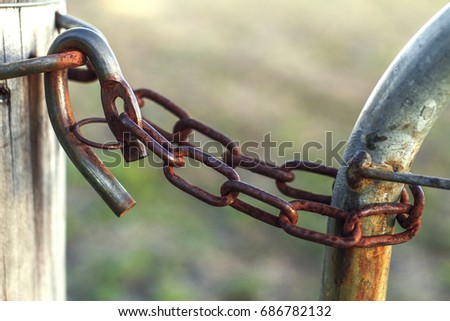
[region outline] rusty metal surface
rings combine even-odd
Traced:
[[[442,111],[450,102],[450,39],[448,35],[450,31],[450,8],[448,5],[428,23],[421,30],[404,48],[385,73],[369,98],[353,130],[343,158],[347,164],[358,152],[362,151],[371,157],[363,162],[364,166],[390,172],[408,172],[425,137]],[[386,295],[391,246],[366,249],[338,249],[326,248],[323,267],[322,300],[384,300]],[[333,206],[347,210],[353,210],[363,207],[367,204],[393,202],[397,200],[403,185],[398,183],[365,179],[356,184],[351,177],[347,177],[347,167],[344,163],[337,175],[332,201]],[[388,241],[393,231],[394,217],[389,215],[362,217],[364,236],[383,235]],[[343,223],[330,219],[328,233],[338,235],[342,233]]]
[[[149,90],[140,89],[136,92],[138,97],[144,97],[156,101],[180,118],[174,125],[173,133],[163,130],[163,134],[157,131],[158,125],[150,125],[150,120],[144,119],[140,127],[124,111],[119,118],[123,125],[155,155],[164,162],[164,173],[169,182],[185,192],[204,202],[214,206],[230,206],[243,213],[275,227],[281,228],[287,233],[295,237],[338,248],[372,247],[404,243],[415,236],[420,226],[420,219],[423,209],[424,196],[419,187],[412,186],[414,205],[408,204],[408,194],[404,192],[400,203],[371,204],[355,211],[346,211],[330,206],[330,197],[316,194],[287,186],[286,183],[295,180],[294,171],[306,171],[335,178],[337,169],[309,162],[299,161],[290,161],[280,166],[255,158],[243,155],[239,146],[234,140],[205,124],[192,118],[180,107],[161,95]],[[215,195],[187,181],[177,174],[174,168],[187,166],[186,158],[192,158],[225,176],[227,180],[220,185],[220,196]],[[344,226],[344,235],[338,236],[317,232],[297,226],[298,214],[301,210],[338,219]],[[388,237],[382,235],[367,237],[362,236],[362,219],[374,216],[382,217],[388,215],[393,215],[398,217],[405,231]],[[257,187],[241,181],[235,169],[235,166],[273,179],[283,194],[297,199],[293,201],[288,201],[276,195],[267,192]],[[221,159],[208,154],[189,143],[187,133],[198,131],[225,147],[226,151]],[[107,119],[89,118],[75,124],[72,129],[82,142],[92,147],[105,148],[101,144],[88,141],[79,134],[79,126],[89,123],[107,122]],[[256,200],[274,207],[280,212],[270,213],[241,199],[239,194],[244,194]],[[121,146],[117,143],[106,147],[116,148]]]
[[[122,149],[124,144],[118,142],[116,143],[103,143],[105,142],[100,143],[92,141],[84,137],[81,132],[81,127],[90,124],[107,123],[105,118],[97,117],[90,117],[92,118],[83,119],[77,122],[72,126],[71,130],[77,139],[84,144],[91,147],[99,149],[107,150]]]
[[[280,217],[280,223],[282,228],[289,234],[294,236],[301,235],[303,239],[330,246],[341,248],[346,248],[358,246],[362,241],[362,234],[361,223],[358,219],[353,222],[350,230],[349,228],[343,236],[337,236],[323,233],[303,228],[294,224],[289,224],[290,222],[284,217]],[[337,219],[344,220],[348,217],[349,213],[327,205],[304,200],[296,200],[291,202],[293,208],[297,211],[303,210]],[[367,246],[371,246],[368,243]]]
[[[281,168],[287,171],[299,170],[311,172],[330,177],[335,178],[337,174],[337,169],[330,167],[309,162],[295,160],[287,162]],[[276,183],[279,190],[284,194],[291,197],[299,199],[312,200],[320,203],[329,204],[331,203],[331,196],[315,194],[304,190],[302,190],[288,186],[287,181],[276,180],[278,181]]]
[[[134,91],[136,97],[141,108],[145,107],[145,100],[147,99],[162,107],[181,120],[185,119],[190,118],[189,114],[183,109],[179,106],[167,98],[154,91],[150,89],[145,88],[141,88]],[[186,130],[180,132],[176,132],[177,136],[175,138],[174,134],[161,128],[150,120],[146,118],[146,121],[161,133],[167,140],[172,141],[185,141],[191,132],[192,131]]]
[[[50,116],[57,135],[69,156],[75,164],[118,215],[122,215],[134,202],[92,151],[90,147],[98,147],[106,149],[120,148],[128,161],[135,160],[147,155],[147,149],[163,161],[165,174],[168,180],[178,188],[207,203],[216,206],[230,206],[261,221],[280,228],[294,236],[334,247],[372,247],[378,245],[397,244],[405,241],[416,234],[417,224],[404,224],[406,231],[388,238],[382,235],[367,239],[362,237],[361,220],[369,216],[385,217],[386,213],[379,210],[378,205],[373,205],[372,211],[366,208],[364,214],[340,211],[329,206],[329,197],[310,193],[289,187],[285,184],[295,179],[294,171],[311,171],[320,175],[336,176],[336,169],[300,161],[292,161],[279,166],[256,158],[243,155],[238,144],[226,135],[201,122],[190,117],[182,108],[161,95],[146,89],[141,89],[134,92],[123,78],[117,62],[110,48],[101,36],[91,30],[83,28],[73,28],[61,34],[54,42],[49,53],[53,54],[75,49],[83,53],[91,62],[100,82],[105,118],[89,118],[76,122],[73,115],[67,88],[68,75],[66,71],[54,71],[46,75],[46,92]],[[215,195],[187,181],[175,173],[175,168],[186,166],[185,158],[193,158],[225,176],[227,180],[220,186],[220,196]],[[315,213],[339,219],[346,227],[346,235],[336,236],[308,230],[296,225],[298,218],[297,211],[305,210]],[[159,131],[160,127],[141,117],[140,106],[144,106],[144,99],[152,100],[179,118],[173,127],[173,132]],[[282,193],[302,199],[290,202],[242,181],[233,167],[238,167],[274,179]],[[108,144],[100,144],[87,140],[80,134],[80,126],[99,122],[106,122],[118,143]],[[222,159],[214,157],[189,143],[189,134],[197,131],[218,142],[226,149]],[[409,219],[410,212],[418,206],[400,207],[394,203],[385,205],[389,214],[402,215],[405,223]],[[239,198],[240,193],[272,206],[280,211],[273,214],[250,204]],[[115,103],[117,98],[124,100],[124,111],[119,113]],[[416,217],[420,217],[422,209],[414,211]],[[347,222],[345,218],[351,218],[351,223]]]
[[[401,186],[385,182],[374,183],[366,177],[362,178],[353,172],[298,160],[287,162],[279,166],[255,157],[244,155],[237,142],[219,131],[191,117],[184,109],[165,97],[149,89],[133,90],[123,77],[118,63],[105,38],[94,28],[73,18],[56,15],[60,27],[69,29],[58,36],[50,48],[48,56],[6,66],[5,77],[46,71],[45,79],[48,110],[55,132],[71,160],[116,214],[120,217],[136,203],[102,163],[91,148],[120,149],[126,161],[135,161],[152,153],[164,162],[163,170],[168,180],[178,188],[202,201],[215,206],[230,206],[256,219],[278,228],[295,237],[326,245],[332,248],[347,249],[336,253],[340,260],[350,254],[361,253],[358,248],[372,248],[364,258],[364,265],[353,262],[346,262],[338,268],[372,273],[379,276],[385,275],[385,266],[377,266],[367,269],[372,260],[386,259],[390,249],[384,246],[406,242],[418,233],[421,222],[421,216],[424,206],[424,195],[419,186],[410,186],[415,203],[409,204],[408,194],[403,190],[398,202]],[[394,118],[392,110],[382,114],[379,121],[370,110],[359,121],[354,140],[350,142],[346,158],[357,169],[374,168],[405,172],[410,164],[405,164],[405,157],[398,161],[396,152],[386,156],[386,151],[396,143],[400,134],[409,139],[401,152],[415,154],[417,136],[423,137],[437,116],[437,110],[429,110],[431,102],[427,100],[419,115],[431,123],[425,124],[421,118],[417,128],[404,123],[418,116],[402,115],[401,119]],[[87,64],[100,83],[104,118],[94,117],[76,121],[73,114],[68,87],[70,68]],[[342,199],[333,198],[290,187],[287,183],[294,182],[296,171],[306,171],[335,178],[338,173],[335,192],[341,190],[348,176],[348,190]],[[186,158],[193,158],[227,178],[219,187],[220,195],[209,192],[189,182],[176,173],[176,168],[187,166]],[[146,99],[152,101],[177,117],[172,132],[163,129],[151,120],[142,117],[140,108],[144,107]],[[234,168],[240,168],[272,179],[281,193],[295,200],[287,200],[242,181]],[[306,211],[331,218],[336,221],[337,230],[330,233],[323,233],[303,228],[298,215]],[[118,142],[105,144],[91,141],[82,136],[81,127],[97,123],[107,123]],[[226,148],[222,157],[213,157],[189,142],[190,136],[196,130]],[[241,194],[275,208],[274,214],[241,199]],[[383,121],[391,132],[376,131],[365,122],[366,117],[372,117],[376,127]],[[368,105],[381,100],[396,99],[385,95],[385,88],[378,88],[381,98],[374,95]],[[395,217],[404,231],[394,235],[390,233]],[[383,228],[367,226],[367,222],[384,222]],[[341,274],[336,280],[343,285],[349,277]],[[366,196],[380,190],[384,191],[383,197]],[[124,110],[118,110],[116,102],[120,98],[124,103]],[[407,72],[394,64],[395,75]],[[371,153],[354,153],[355,148]],[[404,85],[404,79],[400,77],[397,86]],[[414,127],[405,135],[406,125]],[[441,91],[450,89],[442,85]],[[413,105],[412,100],[406,100],[409,105]],[[348,203],[343,206],[337,200]],[[398,134],[389,135],[397,130]]]
[[[50,72],[45,74],[46,97],[49,115],[56,134],[62,146],[74,164],[110,207],[116,215],[121,216],[134,206],[135,201],[102,163],[89,146],[82,143],[77,137],[72,130],[76,122],[73,114],[69,96],[67,70]],[[126,83],[121,75],[120,69],[114,55],[109,47],[98,34],[87,29],[76,28],[67,31],[57,37],[49,50],[49,54],[55,54],[76,49],[89,57],[96,69],[102,84],[115,84],[114,89],[122,88],[122,92],[128,89],[132,93],[131,88]],[[110,127],[114,128],[119,123],[117,110],[114,105],[113,98],[109,98],[104,106],[106,117],[109,122]],[[139,123],[141,122],[140,111],[134,95],[129,94],[126,100],[126,107]],[[107,93],[103,92],[103,96],[120,97],[123,92]],[[123,137],[120,137],[119,142],[124,143]]]
[[[169,141],[161,134],[149,124],[144,120],[143,122],[143,126],[141,127],[134,122],[126,113],[122,113],[119,118],[122,123],[127,130],[139,141],[143,143],[147,148],[161,159],[167,164],[177,167],[183,166],[185,163],[183,156],[178,156],[174,155],[174,150]]]
[[[357,168],[349,168],[349,170],[353,170],[353,173],[348,173],[347,176],[353,176],[356,180],[369,179],[382,181],[399,182],[397,183],[412,184],[436,188],[450,190],[450,180],[445,178],[420,175],[409,173],[403,173],[386,171],[370,168],[359,167]]]
[[[147,149],[163,161],[165,177],[178,188],[202,201],[214,206],[230,206],[258,220],[282,229],[287,233],[299,238],[338,248],[374,247],[406,242],[416,234],[420,226],[420,217],[423,210],[423,193],[413,192],[415,205],[409,205],[407,194],[403,193],[401,203],[388,203],[368,205],[360,210],[344,211],[330,206],[330,196],[319,195],[287,186],[286,182],[292,182],[295,178],[294,171],[306,171],[335,178],[337,169],[309,162],[299,161],[290,161],[280,166],[255,158],[244,155],[236,142],[222,133],[201,122],[190,117],[182,108],[156,92],[145,89],[135,91],[139,105],[143,106],[143,98],[150,99],[176,115],[180,119],[174,124],[172,133],[164,130],[159,133],[158,126],[143,118],[139,125],[126,112],[122,112],[118,118],[122,125],[119,130],[143,143]],[[220,196],[215,195],[187,181],[175,172],[175,168],[187,166],[186,158],[192,158],[223,175],[227,180],[220,185]],[[298,216],[302,210],[337,219],[344,225],[344,235],[338,236],[317,232],[297,226]],[[367,217],[393,215],[398,217],[405,231],[388,237],[384,235],[363,237],[361,220]],[[273,179],[282,193],[297,200],[288,201],[276,195],[267,192],[257,187],[241,181],[234,167],[238,167]],[[87,124],[112,121],[108,117],[104,118],[93,117],[76,122],[67,130],[85,146],[107,149],[123,148],[123,142],[104,144],[89,141],[80,134],[80,127]],[[224,146],[226,150],[221,159],[208,154],[189,143],[189,134],[196,130]],[[261,202],[275,207],[280,212],[270,213],[239,198],[241,193]],[[118,129],[115,124],[109,128]],[[414,192],[419,188],[412,186]]]
[[[104,36],[94,27],[73,17],[57,14],[56,21],[59,28],[68,30],[59,35],[50,48],[48,55],[8,64],[0,64],[0,80],[45,72],[46,93],[49,115],[58,138],[71,160],[117,216],[122,216],[134,206],[135,201],[102,163],[91,148],[120,149],[126,161],[134,161],[152,154],[162,160],[165,177],[176,187],[198,199],[213,206],[229,206],[251,217],[280,229],[294,237],[325,245],[322,291],[321,298],[327,300],[383,300],[386,296],[391,250],[391,245],[407,242],[417,234],[421,226],[425,200],[421,185],[448,189],[450,180],[410,174],[410,167],[425,137],[443,109],[450,101],[450,5],[448,5],[412,39],[385,73],[366,104],[348,142],[341,168],[337,169],[299,160],[289,161],[280,166],[258,158],[245,155],[236,141],[216,129],[193,118],[181,107],[157,92],[144,88],[133,90],[123,77],[118,63]],[[87,82],[96,80],[100,82],[104,118],[95,117],[78,120],[74,119],[68,88],[68,80]],[[215,192],[210,192],[181,177],[182,167],[189,166],[188,158],[195,159],[225,177],[225,182],[215,187]],[[332,196],[320,195],[289,186],[296,178],[296,172],[306,171],[335,178]],[[153,118],[142,118],[141,110],[146,104],[146,99],[153,102],[178,118],[171,131],[164,129],[154,122]],[[81,126],[106,123],[118,142],[114,143],[92,142],[81,134]],[[241,180],[235,168],[252,172],[272,179],[282,196],[268,192]],[[212,156],[190,143],[191,134],[197,131],[223,146],[225,151],[221,157]],[[324,233],[302,227],[302,215],[305,211],[329,218],[328,231]],[[0,85],[0,99],[8,99],[8,90]],[[411,204],[403,183],[408,183],[413,200]],[[398,224],[404,230],[394,234],[394,224]],[[123,100],[124,110],[117,109],[117,100]],[[266,211],[267,205],[273,206],[274,211]],[[259,201],[263,206],[253,205]]]
[[[78,27],[86,28],[91,30],[95,32],[99,35],[107,42],[106,38],[100,30],[94,26],[84,21],[73,16],[66,14],[62,14],[56,11],[55,16],[55,21],[57,29],[70,29]],[[82,69],[77,68],[77,69],[70,68],[68,72],[68,76],[70,80],[81,82],[91,82],[97,80],[97,75],[94,68],[92,64],[89,60],[86,65],[86,68]]]
[[[295,177],[292,172],[286,171],[271,163],[260,159],[247,156],[242,154],[239,150],[239,153],[235,147],[232,152],[228,151],[224,153],[223,158],[225,162],[231,166],[235,167],[239,167],[250,171],[254,173],[274,179],[280,182],[289,182],[293,181]]]
[[[224,193],[220,196],[216,196],[188,182],[179,176],[175,174],[174,167],[168,164],[164,168],[164,173],[167,179],[178,188],[207,203],[214,206],[224,206],[229,205],[235,202],[238,194],[237,192],[231,191]],[[188,157],[197,160],[226,177],[228,181],[239,181],[240,177],[236,171],[218,159],[198,149],[191,146],[181,146],[176,149],[176,153],[178,157]]]
[[[5,63],[0,63],[0,80],[25,76],[33,74],[48,72],[56,70],[64,70],[70,68],[78,67],[84,65],[86,62],[84,55],[78,51],[68,51],[61,53],[28,59],[17,62]]]

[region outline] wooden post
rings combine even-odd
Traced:
[[[0,80],[0,255],[0,300],[65,300],[65,158],[54,134],[48,118],[45,101],[42,74],[5,80]],[[57,32],[55,25],[55,14],[57,10],[65,12],[65,1],[0,1],[0,62],[12,62],[32,57],[45,55]]]

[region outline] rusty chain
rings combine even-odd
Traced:
[[[409,187],[414,198],[414,205],[408,204],[409,199],[407,191],[403,188],[400,203],[386,203],[369,205],[354,211],[349,212],[329,206],[332,197],[316,194],[291,187],[286,184],[295,180],[294,170],[310,172],[335,178],[338,169],[314,163],[298,160],[287,162],[279,167],[260,159],[243,155],[238,144],[224,134],[189,116],[187,112],[168,99],[149,89],[139,89],[134,91],[140,106],[145,107],[145,99],[150,100],[177,116],[179,120],[173,126],[173,132],[166,131],[143,117],[143,126],[138,126],[124,111],[120,116],[121,123],[151,151],[164,161],[163,171],[168,181],[183,191],[208,204],[219,207],[229,206],[260,221],[282,229],[290,235],[317,243],[340,248],[357,247],[369,247],[404,243],[416,235],[420,227],[422,213],[424,206],[424,195],[422,189],[414,184]],[[227,180],[219,187],[220,195],[215,195],[185,180],[176,174],[175,168],[185,166],[185,158],[192,158],[225,176]],[[297,226],[300,211],[306,211],[338,219],[344,223],[342,236],[329,235]],[[398,222],[406,231],[393,235],[363,236],[361,220],[365,217],[373,215],[396,215]],[[236,167],[241,168],[274,179],[279,191],[285,195],[297,199],[288,201],[240,180]],[[227,149],[221,160],[191,145],[188,140],[189,136],[193,131],[198,131],[213,140],[220,143]],[[73,130],[77,138],[94,148],[120,148],[120,144],[101,144],[92,142],[84,138],[79,129],[84,124],[107,121],[102,118],[88,118],[75,123]],[[238,197],[242,194],[272,206],[280,211],[277,216],[245,202]]]
[[[176,122],[172,133],[163,132],[167,139],[164,155],[157,155],[165,160],[164,173],[167,179],[178,188],[202,201],[214,206],[229,206],[258,220],[282,229],[295,237],[338,248],[355,247],[368,247],[403,243],[415,236],[420,228],[420,218],[424,205],[424,194],[419,186],[410,186],[414,201],[413,205],[408,204],[408,193],[404,189],[399,203],[373,204],[351,212],[344,211],[330,206],[331,197],[312,193],[288,186],[295,178],[293,171],[306,171],[321,175],[336,177],[337,169],[305,161],[297,160],[287,162],[279,167],[260,159],[243,155],[240,148],[232,139],[212,128],[192,118],[177,105],[155,92],[148,89],[139,89],[134,92],[143,107],[143,99],[149,99],[177,115],[180,119]],[[214,195],[186,181],[175,173],[176,163],[169,161],[172,155],[181,158],[187,157],[193,158],[225,176],[227,180],[220,187],[220,195]],[[398,234],[366,237],[362,235],[361,219],[372,215],[396,215],[398,221],[405,231]],[[306,211],[334,218],[344,222],[342,236],[329,235],[297,226],[300,211]],[[288,201],[240,180],[238,173],[233,169],[237,167],[274,179],[279,191],[287,196],[297,198],[296,200]],[[208,154],[188,144],[188,134],[194,130],[198,131],[213,140],[223,145],[227,150],[220,159]],[[144,126],[140,128],[130,121],[126,114],[121,114],[123,122],[151,151],[159,142],[152,138],[160,133],[144,119]],[[241,193],[278,209],[279,213],[275,215],[245,202],[238,197]]]
[[[46,56],[11,64],[1,76],[7,78],[22,76],[30,73],[51,72],[46,75],[62,94],[58,101],[70,101],[65,85],[69,79],[84,82],[100,79],[105,118],[94,117],[75,121],[69,104],[65,111],[55,110],[54,115],[49,111],[52,122],[60,121],[69,131],[55,131],[61,142],[68,139],[70,144],[81,146],[83,152],[73,157],[68,153],[72,160],[81,157],[91,158],[90,162],[99,167],[94,153],[86,152],[86,148],[120,149],[126,161],[134,161],[147,156],[146,148],[163,161],[163,171],[168,181],[181,190],[206,203],[218,207],[229,206],[260,221],[281,229],[294,237],[338,248],[383,246],[406,242],[416,235],[421,225],[421,216],[424,206],[424,195],[420,186],[408,185],[414,200],[410,205],[407,191],[403,189],[398,203],[384,203],[368,205],[353,211],[346,211],[330,206],[331,196],[316,194],[289,186],[296,178],[294,171],[305,171],[334,178],[338,169],[300,160],[289,161],[280,166],[257,158],[244,155],[236,142],[224,134],[193,118],[182,108],[167,98],[149,89],[132,90],[121,76],[117,64],[113,74],[105,71],[102,53],[95,52],[98,48],[91,48],[89,43],[102,43],[103,48],[109,48],[103,35],[99,35],[94,31],[77,27],[89,27],[76,20],[57,14],[58,27],[69,29],[61,34],[52,47],[56,51]],[[176,168],[187,166],[186,158],[194,159],[227,178],[214,193],[205,190],[184,179],[176,173]],[[404,231],[393,235],[363,236],[362,219],[374,215],[394,215]],[[302,227],[298,223],[301,210],[333,218],[342,223],[342,235],[330,235]],[[178,118],[171,131],[167,131],[148,119],[141,117],[139,108],[144,108],[146,100],[152,101]],[[236,167],[273,179],[280,193],[295,199],[289,201],[241,180]],[[119,142],[104,144],[90,141],[81,134],[81,127],[93,123],[106,123]],[[189,143],[189,137],[196,130],[213,141],[220,143],[226,150],[220,159],[211,155]],[[242,194],[254,200],[270,205],[277,210],[274,214],[248,203],[241,198]],[[115,105],[117,96],[125,101],[125,111],[119,114]],[[116,211],[121,215],[135,204],[131,200],[129,205]],[[46,91],[53,95],[52,88],[46,84]],[[88,69],[72,69],[84,65]],[[60,120],[60,111],[67,119]],[[90,170],[85,176],[92,175]],[[62,146],[67,150],[67,143]]]

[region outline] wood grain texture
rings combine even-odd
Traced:
[[[42,74],[0,81],[0,252],[0,300],[65,300],[65,158],[51,127],[46,110]],[[17,7],[0,5],[0,62],[11,62],[35,56],[45,55],[50,44],[56,35],[54,16],[56,10],[65,11],[65,2],[20,7],[20,1],[0,1],[0,3],[17,3]]]

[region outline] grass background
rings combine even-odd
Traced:
[[[301,151],[304,143],[314,140],[325,145],[325,132],[332,132],[334,141],[346,140],[365,101],[386,68],[403,46],[432,15],[445,5],[447,1],[391,1],[321,0],[277,1],[237,0],[217,1],[195,0],[109,1],[67,0],[69,13],[95,25],[105,34],[119,61],[126,78],[133,87],[148,87],[160,92],[186,108],[192,116],[240,141],[261,141],[268,132],[276,142],[293,142],[292,152]],[[123,164],[111,169],[137,201],[136,208],[118,220],[68,161],[68,221],[67,260],[68,298],[72,300],[316,300],[319,296],[323,247],[293,238],[281,231],[255,221],[229,208],[215,208],[200,202],[167,183],[160,168]],[[450,300],[450,204],[447,192],[426,189],[427,202],[421,233],[412,242],[394,247],[388,296],[389,300]],[[413,172],[439,176],[449,176],[448,132],[450,116],[446,110],[428,137],[413,167]],[[71,86],[71,96],[77,118],[102,115],[98,84],[76,84]],[[297,184],[317,192],[331,193],[330,181],[300,174]],[[197,183],[215,190],[221,181],[202,168],[185,173]],[[146,109],[146,115],[170,128],[174,120],[155,107]],[[300,220],[309,226],[325,231],[325,219],[302,213]],[[243,174],[244,180],[276,193],[271,180]],[[87,136],[101,140],[109,139],[104,128],[86,129]],[[324,158],[320,151],[310,157]],[[288,153],[281,161],[291,159]]]

